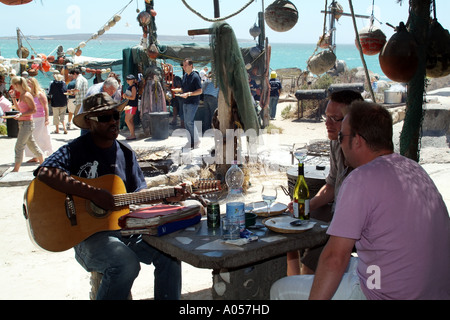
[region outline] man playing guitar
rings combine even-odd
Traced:
[[[83,129],[88,129],[89,133],[81,136],[63,146],[49,157],[45,161],[34,173],[37,179],[46,185],[67,195],[86,199],[105,211],[113,210],[117,205],[111,192],[105,188],[95,187],[89,183],[89,179],[113,174],[120,177],[128,193],[138,192],[147,188],[144,177],[133,151],[118,141],[120,113],[128,101],[117,103],[104,92],[83,99],[84,112],[77,115],[73,120],[74,124]],[[142,240],[140,235],[124,237],[119,230],[109,230],[95,233],[74,246],[76,260],[89,272],[95,271],[104,274],[96,299],[126,299],[140,270],[140,262],[147,264],[153,263],[155,267],[154,299],[179,299],[181,294],[181,262],[155,249]],[[166,199],[172,203],[186,199],[186,192],[180,186],[175,194]],[[82,178],[77,180],[74,176]]]

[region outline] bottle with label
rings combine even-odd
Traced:
[[[225,181],[228,187],[228,195],[226,199],[226,217],[238,217],[241,231],[245,230],[245,199],[242,188],[244,180],[244,174],[237,164],[237,161],[234,161],[233,165],[229,168],[225,176]]]
[[[294,218],[305,220],[309,220],[309,191],[304,175],[304,164],[299,161],[298,168],[298,176],[296,184],[294,188],[293,195],[293,202]]]

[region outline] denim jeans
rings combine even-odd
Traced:
[[[276,110],[279,98],[279,96],[271,96],[269,102],[270,118],[273,119],[276,117]]]
[[[127,299],[129,293],[135,279],[138,275],[140,270],[140,262],[147,264],[153,263],[155,267],[154,276],[154,300],[178,300],[181,296],[181,262],[163,253],[152,247],[142,240],[142,236],[122,237],[119,231],[106,231],[96,233],[79,244],[75,248],[75,259],[89,272],[95,271],[102,273],[103,276],[96,299],[101,300],[112,300]]]
[[[24,155],[25,146],[27,146],[36,157],[39,157],[43,155],[43,153],[39,146],[37,145],[36,141],[33,136],[33,132],[35,128],[34,121],[18,121],[18,127],[19,129],[17,139],[15,146],[15,163],[22,163]]]
[[[204,121],[205,121],[204,129],[205,127],[207,131],[209,129],[212,127],[212,118],[216,109],[217,109],[218,105],[218,98],[211,95],[204,94],[205,117]]]
[[[198,108],[198,104],[187,104],[183,103],[183,110],[185,126],[189,133],[191,138],[191,145],[198,141],[198,133],[194,123],[195,116]]]

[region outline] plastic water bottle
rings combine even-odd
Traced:
[[[238,217],[241,231],[245,230],[245,199],[242,188],[244,180],[244,174],[241,169],[237,165],[237,161],[234,161],[233,165],[229,168],[225,176],[225,181],[228,187],[228,195],[226,199],[226,217]]]

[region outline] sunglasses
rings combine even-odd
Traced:
[[[340,131],[339,130],[338,137],[338,141],[341,145],[343,141],[343,140],[345,136],[356,136],[353,134],[344,134]],[[361,134],[357,134],[362,138],[367,142],[367,139],[363,136]]]
[[[120,119],[120,114],[119,112],[115,112],[111,114],[100,115],[95,117],[87,117],[87,118],[98,122],[103,123],[111,122],[111,120],[115,120],[116,121]]]
[[[332,123],[335,123],[342,122],[344,118],[337,119],[337,118],[332,116],[322,115],[322,118],[324,121],[331,120]]]
[[[343,141],[343,140],[345,136],[353,136],[350,134],[344,134],[340,131],[339,130],[338,137],[338,141],[341,145]]]

